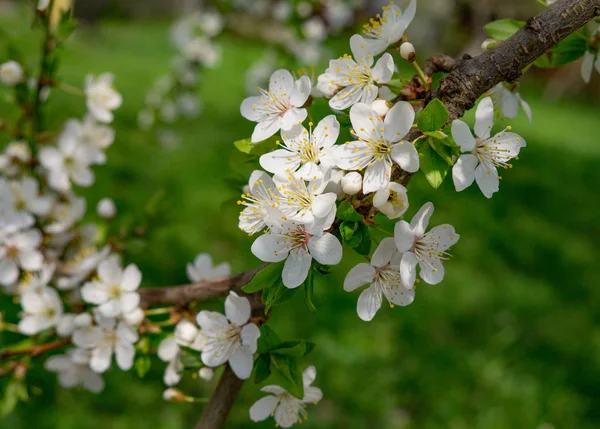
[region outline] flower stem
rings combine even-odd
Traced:
[[[423,86],[427,91],[430,89],[423,71],[419,65],[416,61],[414,61],[410,64],[412,64],[416,71],[423,84]]]

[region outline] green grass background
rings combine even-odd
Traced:
[[[600,302],[598,274],[600,221],[598,197],[600,146],[598,135],[600,108],[593,94],[551,101],[541,98],[541,85],[530,80],[524,94],[534,110],[533,125],[520,115],[511,125],[528,143],[514,169],[502,173],[501,192],[487,201],[475,186],[456,194],[449,179],[435,192],[420,176],[411,181],[409,218],[426,200],[437,206],[431,224],[452,223],[461,235],[442,285],[419,285],[415,302],[409,308],[382,308],[371,323],[362,322],[354,312],[358,293],[348,294],[341,289],[346,271],[362,259],[348,250],[342,264],[315,286],[316,313],[309,313],[301,295],[274,311],[270,324],[282,337],[310,339],[319,345],[304,364],[315,364],[319,372],[315,384],[324,390],[324,401],[310,408],[306,428],[547,428],[600,428]],[[149,87],[167,68],[173,52],[167,38],[168,22],[107,23],[77,32],[65,47],[60,76],[73,85],[81,85],[85,74],[112,71],[125,102],[116,115],[117,140],[108,152],[109,164],[95,168],[98,184],[81,192],[89,198],[90,209],[104,195],[114,198],[120,213],[115,223],[136,219],[159,189],[167,195],[161,206],[167,214],[151,226],[148,242],[132,249],[126,260],[140,265],[146,286],[185,283],[185,264],[201,251],[210,252],[217,261],[228,260],[236,272],[259,264],[249,251],[251,239],[237,230],[237,206],[231,202],[238,194],[225,180],[237,175],[231,161],[234,140],[247,137],[254,126],[239,116],[239,105],[244,96],[244,71],[264,49],[260,44],[230,36],[222,37],[224,55],[221,68],[204,73],[199,90],[206,111],[199,119],[181,124],[182,147],[168,152],[157,144],[152,135],[136,129],[136,117]],[[106,376],[107,388],[99,395],[59,388],[54,376],[39,369],[31,371],[32,399],[1,422],[0,428],[120,429],[131,428],[175,429],[191,427],[201,413],[201,405],[165,403],[161,398],[163,362],[155,361],[146,380],[113,368]],[[58,127],[66,118],[83,115],[83,99],[56,90],[47,106],[49,126]],[[227,427],[232,428],[273,428],[273,420],[254,425],[248,418],[248,407],[262,395],[251,381],[246,383]],[[0,16],[1,29],[18,35],[19,46],[35,60],[38,41],[28,29],[28,16],[20,12]],[[189,380],[183,387],[196,395],[208,395],[215,384]],[[9,107],[2,102],[1,117],[11,117]]]

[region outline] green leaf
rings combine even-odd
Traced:
[[[309,270],[308,277],[304,283],[305,293],[305,300],[308,307],[310,311],[315,312],[316,308],[313,303],[312,300],[314,292],[314,272],[316,271],[316,267],[313,271],[313,269]]]
[[[428,138],[428,143],[441,158],[449,164],[447,165],[453,165],[451,149],[446,145],[444,145],[441,141],[432,138]]]
[[[436,98],[429,103],[422,112],[418,120],[418,126],[421,131],[426,132],[430,132],[438,130],[445,125],[449,118],[448,110],[440,100]]]
[[[272,350],[273,355],[274,354],[293,357],[302,357],[307,355],[314,347],[314,343],[311,343],[304,340],[300,340],[296,341],[289,341],[281,343],[279,346]]]
[[[254,383],[259,384],[266,380],[271,374],[270,362],[271,358],[268,353],[263,355],[260,355],[256,362],[254,376]]]
[[[360,234],[361,239],[359,244],[352,248],[359,254],[366,256],[370,254],[372,244],[372,240],[369,229],[364,223],[360,223],[355,236],[359,236]]]
[[[178,344],[178,346],[181,350],[185,351],[186,354],[193,356],[200,357],[202,352],[194,349],[193,348]]]
[[[436,131],[430,131],[424,132],[424,134],[435,139],[443,141],[447,139],[448,139],[448,135],[442,131],[438,131],[440,130]]]
[[[340,224],[339,229],[343,244],[350,247],[353,247],[360,244],[361,236],[354,236],[354,234],[357,229],[359,224],[358,222],[345,221]]]
[[[526,22],[509,19],[502,19],[495,21],[489,23],[484,26],[484,31],[492,38],[499,40],[505,40],[510,37],[520,29]]]
[[[446,176],[449,168],[449,164],[435,152],[429,144],[424,144],[419,148],[420,170],[424,173],[427,180],[431,185],[433,187],[437,189],[442,183]]]
[[[29,398],[27,388],[23,379],[13,377],[7,385],[3,395],[0,401],[0,416],[4,417],[11,413],[20,401],[26,402]]]
[[[204,365],[200,357],[200,356],[188,354],[184,354],[181,358],[181,362],[184,368],[186,369],[190,369],[195,370],[200,368],[204,366]]]
[[[297,366],[295,361],[286,356],[271,354],[271,370],[275,380],[279,381],[281,386],[287,390],[291,394],[297,398],[304,398],[304,388],[302,380],[302,375]]]
[[[245,139],[236,141],[232,144],[241,152],[246,154],[258,156],[272,151],[276,149],[278,141],[276,137],[271,137],[263,141],[254,143],[252,143],[250,138]]]
[[[268,325],[265,324],[260,327],[261,336],[258,339],[257,350],[259,354],[265,354],[277,346],[282,342],[278,336]]]
[[[284,261],[278,263],[272,263],[268,265],[257,273],[249,283],[242,288],[243,292],[250,294],[270,287],[274,285],[277,281],[281,280],[281,275],[284,265]]]
[[[298,288],[289,289],[281,282],[275,284],[275,286],[268,288],[263,291],[262,299],[265,306],[265,313],[268,313],[272,307],[276,304],[282,304],[291,300],[295,295],[298,289]]]
[[[340,203],[337,209],[337,217],[342,220],[356,222],[363,221],[363,216],[358,213],[354,208],[351,203],[345,200]]]
[[[149,355],[140,355],[136,357],[134,365],[135,371],[139,378],[144,378],[146,374],[147,374],[151,367],[151,359]]]
[[[553,68],[561,66],[577,60],[583,56],[587,49],[587,41],[583,31],[581,30],[572,34],[552,47],[551,49],[534,62],[534,66],[541,68]]]

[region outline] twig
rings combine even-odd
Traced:
[[[20,349],[6,350],[0,351],[0,361],[13,357],[23,355],[29,355],[32,357],[34,357],[49,351],[67,346],[72,343],[70,338],[65,338],[53,342],[37,345],[32,346]]]

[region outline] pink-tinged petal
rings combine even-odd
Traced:
[[[487,168],[484,164],[479,164],[475,171],[475,179],[480,189],[486,198],[491,198],[493,194],[499,190],[499,182],[498,173],[495,167],[491,167]]]
[[[452,170],[453,181],[457,192],[459,192],[465,189],[471,185],[475,179],[475,169],[479,163],[479,162],[476,156],[471,154],[463,154],[458,159]]]
[[[375,268],[371,264],[365,263],[360,263],[349,271],[344,281],[344,285],[343,286],[345,291],[351,292],[364,285],[373,282],[375,275]]]
[[[302,249],[293,249],[289,254],[285,262],[282,275],[283,284],[289,288],[295,288],[301,285],[306,279],[311,265],[312,259],[311,254]]]
[[[391,108],[384,119],[384,136],[387,141],[393,142],[397,142],[403,139],[410,131],[414,122],[415,114],[414,108],[408,102],[400,101]]]
[[[469,127],[466,123],[462,121],[457,119],[452,122],[451,132],[452,136],[455,141],[460,147],[462,152],[469,152],[475,149],[476,140],[473,136]]]
[[[376,267],[382,267],[389,264],[393,256],[397,250],[394,238],[392,237],[385,237],[381,242],[373,254],[371,260],[371,264]]]
[[[485,139],[489,138],[493,126],[494,112],[494,108],[493,103],[491,97],[486,97],[482,99],[477,107],[476,111],[475,128],[474,126],[475,133],[479,138]]]
[[[405,172],[413,173],[419,170],[420,164],[418,153],[414,145],[407,141],[401,141],[398,143],[393,145],[391,151],[390,155],[393,161],[401,167]]]
[[[315,236],[311,237],[308,243],[308,248],[311,256],[318,262],[324,265],[336,265],[342,260],[342,247],[340,241],[332,234],[327,232],[320,236]]]
[[[382,302],[381,290],[374,284],[368,288],[363,291],[359,297],[357,305],[357,313],[360,318],[365,321],[371,321],[381,306]]]

